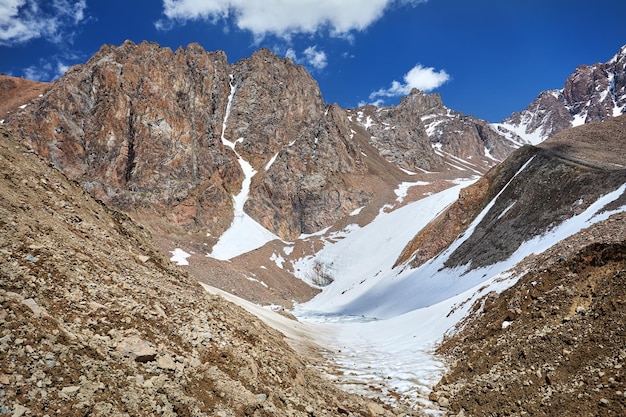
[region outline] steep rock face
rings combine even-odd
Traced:
[[[357,119],[363,123],[371,137],[371,142],[379,151],[381,155],[391,162],[409,171],[435,171],[443,168],[443,162],[441,158],[433,153],[421,116],[422,107],[417,99],[411,100],[406,96],[397,107],[388,107],[376,108],[372,106],[357,109]],[[427,99],[415,90],[415,97]]]
[[[348,177],[367,173],[367,169],[357,144],[351,141],[347,118],[344,111],[336,106],[326,107],[316,81],[300,66],[296,66],[288,59],[280,59],[264,48],[234,66],[232,109],[225,135],[237,140],[236,150],[257,172],[253,179],[250,195],[244,209],[263,226],[286,238],[294,238],[303,233],[311,233],[331,225],[340,218],[369,201],[372,193],[362,188],[356,189]]]
[[[567,79],[562,90],[543,91],[524,111],[514,113],[500,124],[496,125],[502,132],[509,131],[510,135],[528,143],[537,143],[567,128],[590,122],[599,121],[626,113],[626,46],[623,46],[617,54],[609,61],[592,65],[580,65]]]
[[[517,146],[496,131],[486,122],[451,110],[444,106],[439,94],[425,94],[415,88],[409,95],[403,98],[397,106],[381,107],[366,106],[353,111],[353,117],[371,134],[371,142],[385,158],[406,170],[413,171],[439,172],[452,168],[458,171],[466,171],[466,176],[483,173],[498,161],[507,157]]]
[[[119,47],[105,46],[85,64],[72,69],[43,97],[11,119],[10,124],[36,151],[82,183],[101,200],[127,211],[167,212],[169,221],[189,231],[207,231],[216,237],[231,224],[233,209],[232,196],[240,193],[244,176],[240,159],[248,161],[256,172],[246,207],[248,213],[266,228],[286,238],[317,231],[369,201],[372,192],[355,188],[348,176],[366,174],[367,169],[356,144],[351,143],[347,117],[339,108],[327,108],[316,83],[304,69],[263,49],[251,57],[231,66],[222,52],[208,53],[195,43],[175,52],[151,43],[136,45],[128,41]]]
[[[80,179],[95,196],[120,209],[170,208],[170,218],[183,226],[189,226],[196,222],[221,229],[228,225],[228,221],[212,225],[212,213],[231,205],[231,192],[238,190],[242,174],[234,154],[223,147],[220,137],[228,93],[228,65],[223,52],[207,53],[198,44],[173,52],[156,44],[127,42],[118,48],[105,45],[87,64],[73,68],[53,86],[45,96],[10,121],[12,127],[41,155],[49,159],[73,178]],[[228,217],[229,210],[223,210],[222,215]]]

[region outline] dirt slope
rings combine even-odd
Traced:
[[[0,119],[4,119],[7,114],[26,104],[44,92],[50,85],[50,83],[38,82],[15,77],[8,76],[0,74]]]
[[[518,283],[501,294],[490,293],[475,306],[479,313],[467,322],[461,332],[445,341],[439,350],[454,364],[435,390],[431,398],[444,398],[453,414],[469,416],[623,416],[626,412],[626,253],[626,215],[619,214],[560,243],[543,255],[530,257],[516,269],[521,274],[527,271]]]

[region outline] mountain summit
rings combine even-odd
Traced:
[[[591,66],[581,65],[567,79],[563,88],[559,90],[550,90],[541,92],[535,100],[523,111],[515,113],[496,126],[502,132],[509,132],[522,138],[524,142],[536,144],[565,129],[586,123],[605,120],[626,113],[626,44],[615,56],[605,63],[597,63]]]

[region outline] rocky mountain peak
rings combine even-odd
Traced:
[[[29,108],[12,117],[9,123],[35,151],[78,180],[97,197],[119,209],[141,212],[156,211],[168,213],[167,222],[189,230],[218,236],[228,228],[233,218],[233,196],[249,192],[246,210],[260,224],[285,238],[311,233],[328,226],[369,200],[367,188],[354,189],[346,175],[362,175],[368,171],[357,145],[351,142],[347,116],[337,108],[330,108],[324,103],[318,85],[303,67],[263,49],[231,66],[223,52],[207,52],[197,43],[174,51],[154,43],[127,41],[118,47],[105,45],[85,64],[74,67]],[[243,180],[253,176],[249,190],[244,189]],[[242,161],[250,164],[252,172],[247,172]]]
[[[623,46],[616,55],[607,62],[590,65],[579,65],[567,79],[564,86],[561,90],[551,90],[542,92],[524,111],[514,113],[497,126],[503,131],[508,130],[512,136],[526,143],[538,143],[559,132],[570,127],[596,121],[600,121],[626,113],[626,46]]]
[[[413,88],[409,94],[401,99],[398,106],[400,108],[410,108],[421,115],[425,115],[434,113],[445,110],[440,94],[438,93],[427,94],[415,88]]]

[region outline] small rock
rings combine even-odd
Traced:
[[[131,336],[121,340],[116,349],[124,355],[138,362],[147,362],[155,360],[157,354],[156,350],[145,341],[137,336]]]
[[[51,368],[56,366],[56,360],[54,354],[50,352],[49,352],[45,354],[44,360],[47,366]]]
[[[78,386],[67,386],[62,389],[61,392],[67,394],[74,394],[80,390],[80,387]]]
[[[0,384],[4,385],[8,385],[10,383],[9,376],[5,374],[0,374]]]
[[[157,360],[157,366],[162,369],[169,370],[174,370],[176,369],[176,365],[170,355],[166,354],[165,355],[159,356]]]
[[[385,411],[383,407],[379,404],[372,402],[367,403],[367,407],[372,415],[384,415]]]
[[[33,313],[34,313],[35,317],[40,317],[47,314],[45,310],[38,305],[34,299],[30,298],[29,298],[22,301],[22,304],[30,308]]]
[[[27,411],[29,411],[28,408],[25,407],[19,404],[15,404],[13,410],[13,412],[12,417],[20,417],[26,414]]]
[[[258,400],[262,402],[265,402],[263,401],[267,400],[267,394],[258,394],[257,397]]]
[[[34,256],[30,254],[29,254],[25,256],[25,258],[27,261],[35,263],[38,262],[39,258]]]
[[[437,401],[440,406],[445,408],[449,407],[450,403],[448,399],[449,398],[443,397],[439,397]]]
[[[601,398],[599,402],[601,406],[608,406],[609,404],[609,400],[605,398]]]
[[[146,263],[150,258],[149,256],[143,255],[137,255],[137,257],[142,263]]]

